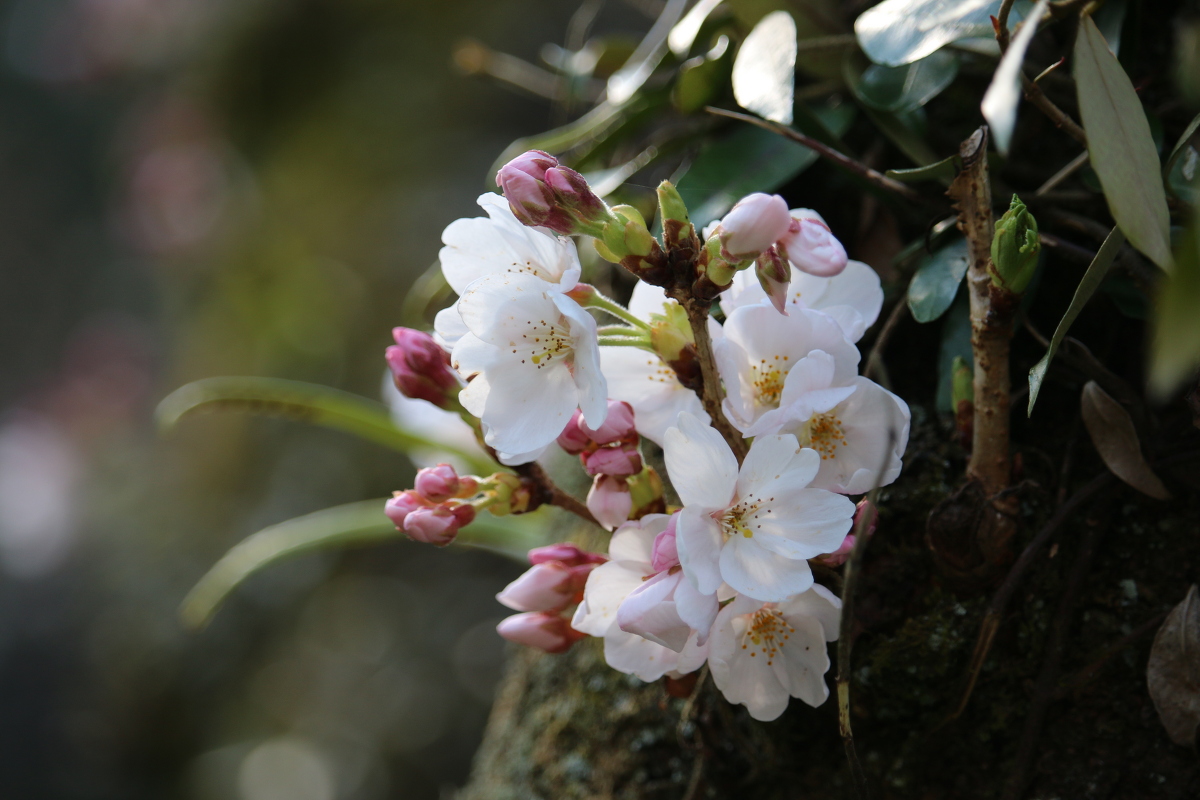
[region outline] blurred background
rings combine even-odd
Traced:
[[[5,0],[0,3],[0,684],[0,782],[5,797],[296,800],[447,797],[464,782],[499,676],[504,647],[492,628],[504,611],[491,597],[521,569],[487,553],[436,550],[400,542],[282,564],[249,581],[202,632],[185,631],[176,612],[187,590],[231,545],[266,525],[338,503],[378,497],[410,484],[413,468],[404,457],[331,431],[238,415],[196,416],[166,438],[155,432],[151,413],[161,397],[188,381],[215,375],[264,375],[311,381],[378,398],[386,348],[409,287],[436,259],[441,229],[456,217],[473,216],[492,161],[511,140],[563,122],[569,108],[466,75],[488,62],[488,44],[535,63],[543,44],[581,36],[580,3],[561,0]],[[585,2],[584,26],[642,36],[661,2]]]

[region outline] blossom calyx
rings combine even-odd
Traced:
[[[991,251],[992,262],[988,270],[993,284],[1014,294],[1020,294],[1026,289],[1035,272],[1040,252],[1037,221],[1015,193],[1008,211],[996,222]]]
[[[627,484],[631,497],[631,508],[629,514],[629,519],[640,519],[650,514],[665,513],[666,505],[664,494],[664,486],[661,478],[652,467],[645,466],[641,471],[627,479]]]
[[[786,305],[788,297],[788,289],[791,277],[791,269],[786,259],[782,257],[776,248],[773,246],[766,249],[755,261],[757,277],[761,286],[775,308],[779,313],[787,315]]]
[[[393,329],[393,336],[396,344],[387,348],[385,354],[395,384],[400,393],[409,398],[426,400],[441,408],[452,408],[457,405],[457,395],[461,388],[461,383],[451,366],[450,356],[429,334],[413,329],[398,327]]]
[[[655,352],[669,363],[680,359],[684,350],[691,347],[694,351],[695,339],[685,309],[677,303],[668,303],[663,305],[663,314],[650,314],[650,343]]]
[[[515,217],[525,225],[545,227],[563,235],[582,234],[596,236],[612,216],[607,206],[591,189],[581,174],[564,166],[554,157],[542,151],[528,151],[505,164],[497,173],[496,181],[506,198]]]

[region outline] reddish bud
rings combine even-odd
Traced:
[[[397,493],[385,504],[385,513],[398,529],[404,530],[404,521],[408,514],[418,509],[428,507],[426,501],[416,492],[412,490]]]
[[[665,529],[657,535],[653,543],[651,566],[655,572],[661,572],[680,564],[676,540],[676,528],[678,513],[671,516]]]
[[[577,641],[587,635],[572,629],[566,619],[558,615],[542,612],[528,612],[508,617],[497,624],[497,631],[503,638],[516,643],[537,648],[549,653],[559,654],[565,652]]]
[[[569,454],[574,455],[582,453],[592,445],[592,440],[582,426],[582,412],[577,408],[571,418],[558,438],[557,442],[561,448]]]
[[[810,215],[791,220],[787,233],[779,240],[779,250],[790,263],[801,271],[818,277],[830,277],[840,274],[844,269],[848,261],[845,249],[822,220],[812,212],[805,212]]]
[[[716,230],[722,244],[722,252],[731,262],[755,258],[787,233],[792,220],[786,203],[780,196],[753,193],[740,200],[721,221]]]
[[[431,468],[424,468],[418,471],[414,485],[415,491],[433,503],[440,503],[456,496],[460,488],[460,481],[454,469],[451,465],[443,463]]]
[[[591,452],[582,454],[581,458],[586,472],[590,475],[630,476],[641,472],[643,468],[642,459],[635,446],[618,446],[614,447],[604,447]]]
[[[428,334],[412,329],[398,327],[392,330],[396,345],[388,347],[385,354],[397,389],[407,397],[426,400],[442,408],[450,407],[461,387],[458,377],[451,367],[449,354]]]
[[[551,561],[559,561],[569,566],[577,566],[585,564],[598,564],[607,561],[607,557],[603,555],[584,551],[574,544],[566,542],[531,549],[528,554],[529,562],[534,565]]]
[[[604,421],[598,429],[592,429],[580,418],[577,423],[579,428],[594,442],[599,445],[604,445],[637,436],[634,421],[634,411],[629,403],[610,399],[608,403],[608,410]]]
[[[417,508],[405,517],[403,529],[410,538],[426,543],[442,546],[450,544],[455,538],[460,528],[474,518],[474,510],[469,504],[452,508],[444,506]],[[458,509],[468,509],[465,514]]]

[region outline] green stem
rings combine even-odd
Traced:
[[[597,291],[589,299],[587,303],[588,307],[598,308],[642,330],[649,331],[650,327],[648,323],[639,319],[618,303],[611,299],[606,297]]]
[[[637,338],[622,336],[600,336],[598,342],[599,346],[623,346],[636,347],[649,350],[652,349],[647,338],[641,337]]]
[[[645,338],[645,332],[641,330],[622,325],[610,325],[606,326],[599,326],[596,333],[600,336],[618,336],[638,338]]]

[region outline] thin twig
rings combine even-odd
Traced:
[[[1009,572],[1003,583],[994,596],[985,615],[968,670],[968,682],[958,706],[942,725],[958,717],[965,710],[977,681],[982,666],[990,650],[1002,616],[1012,596],[1020,584],[1025,574],[1047,542],[1082,504],[1110,485],[1115,478],[1107,470],[1094,478],[1062,504],[1051,518],[1026,547]]]
[[[1089,160],[1089,153],[1086,149],[1070,162],[1048,179],[1035,191],[1034,196],[1039,197],[1054,189],[1073,174],[1084,166]]]
[[[847,156],[818,140],[797,131],[790,127],[750,115],[709,106],[705,110],[711,114],[750,123],[775,133],[807,147],[822,157],[856,175],[875,186],[897,195],[910,202],[928,206],[943,207],[941,203],[914,190],[905,184],[895,180]]]
[[[1112,515],[1102,514],[1099,519],[1087,520],[1088,530],[1084,536],[1054,618],[1045,649],[1045,658],[1037,679],[1034,694],[1019,743],[1015,767],[1001,795],[1002,800],[1018,800],[1027,786],[1038,740],[1040,736],[1049,704],[1055,699],[1057,682],[1069,628],[1074,609],[1094,555],[1097,543]]]
[[[730,423],[723,412],[724,393],[717,369],[708,327],[709,305],[692,298],[677,298],[687,313],[692,332],[702,376],[702,385],[697,393],[714,428],[721,434],[741,464],[748,450],[745,439]]]
[[[865,364],[864,375],[871,377],[884,384],[888,388],[886,379],[880,380],[883,367],[882,361],[884,350],[889,340],[908,310],[907,295],[907,287],[898,299],[876,338]]]
[[[599,523],[589,510],[586,505],[556,485],[541,466],[535,460],[526,464],[520,465],[513,468],[519,475],[532,481],[542,489],[543,495],[542,502],[554,505],[572,513],[589,522],[599,525]]]

